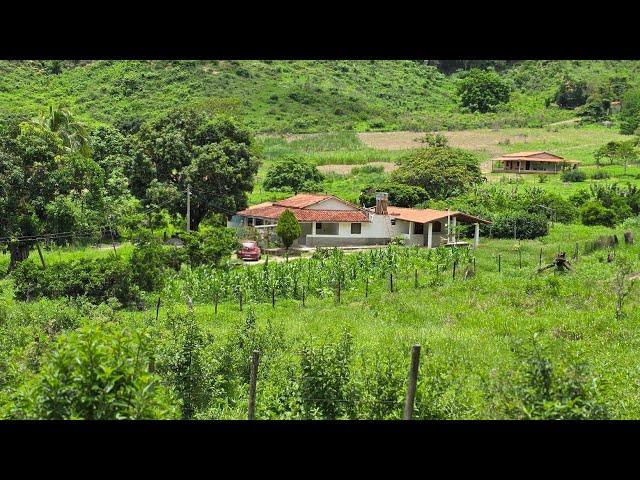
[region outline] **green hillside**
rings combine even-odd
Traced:
[[[631,61],[522,61],[498,71],[512,86],[511,100],[496,113],[465,113],[460,108],[455,86],[464,72],[458,71],[447,75],[437,68],[422,61],[109,61],[0,61],[0,111],[36,114],[51,105],[66,104],[79,116],[90,123],[122,123],[148,119],[178,105],[196,104],[205,109],[225,111],[239,117],[253,130],[263,132],[315,132],[350,129],[358,131],[385,130],[454,130],[474,128],[535,127],[571,118],[574,113],[545,103],[566,75],[594,84],[615,76],[625,77],[634,84],[640,68],[640,63]]]

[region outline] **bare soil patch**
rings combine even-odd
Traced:
[[[360,165],[349,165],[345,164],[331,165],[321,165],[316,168],[323,173],[333,173],[341,175],[346,175],[350,174],[353,168],[361,167],[366,165],[371,166],[381,166],[384,168],[384,172],[387,173],[391,172],[397,169],[399,167],[395,163],[389,162],[371,162],[366,164]]]
[[[486,129],[479,130],[472,130],[445,132],[437,132],[446,136],[451,146],[470,150],[486,152],[491,155],[498,155],[504,152],[503,144],[518,143],[525,142],[528,137],[525,133],[507,133],[503,131],[497,131]],[[388,150],[395,150],[419,148],[425,145],[418,140],[424,137],[424,132],[396,131],[398,132],[369,132],[359,133],[358,136],[363,143],[372,148]]]

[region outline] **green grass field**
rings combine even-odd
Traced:
[[[276,299],[275,308],[269,303],[245,304],[242,312],[234,301],[221,304],[216,315],[211,304],[195,303],[193,309],[198,325],[211,336],[211,349],[221,348],[234,339],[249,310],[255,311],[258,329],[265,335],[276,335],[278,341],[265,347],[257,398],[257,418],[298,418],[273,407],[292,393],[286,393],[287,382],[300,382],[300,349],[305,345],[323,346],[339,339],[346,330],[354,341],[348,366],[353,383],[370,378],[375,359],[392,358],[398,398],[397,405],[389,410],[386,419],[400,416],[410,345],[421,343],[423,352],[417,411],[420,418],[474,419],[511,418],[504,408],[503,388],[511,381],[509,375],[522,367],[522,359],[514,352],[515,344],[534,344],[542,347],[553,368],[578,362],[585,365],[587,378],[594,384],[599,404],[606,405],[608,417],[620,419],[637,418],[640,414],[637,389],[640,335],[637,326],[640,303],[638,289],[624,301],[624,318],[615,319],[616,301],[613,285],[619,262],[606,263],[607,249],[579,255],[570,274],[536,273],[541,248],[545,264],[560,250],[573,253],[576,241],[581,245],[599,235],[615,233],[621,238],[621,231],[597,227],[568,226],[554,225],[549,236],[536,241],[484,240],[475,252],[476,274],[466,279],[461,265],[455,281],[450,270],[435,275],[419,267],[419,287],[411,271],[397,274],[394,293],[389,292],[386,280],[371,282],[368,299],[360,286],[342,292],[340,305],[331,294],[324,298],[308,297],[304,308],[299,300]],[[156,295],[148,295],[146,311],[112,311],[105,305],[96,308],[82,307],[87,322],[114,322],[137,329],[167,332],[175,318],[187,315],[186,302],[162,303],[158,322],[154,321]],[[21,321],[20,336],[41,335],[37,311],[67,311],[63,301],[14,302],[11,295],[11,279],[4,279],[1,303],[6,328]],[[201,414],[199,418],[243,418],[246,414],[246,390],[239,389],[233,398],[219,397],[217,407]],[[618,246],[615,257],[630,259],[632,272],[640,272],[640,246]],[[356,416],[365,414],[360,409],[366,398],[353,399]],[[81,252],[76,250],[60,252],[61,258],[79,258]],[[16,364],[28,343],[13,351]],[[85,258],[95,258],[96,250],[86,250]],[[498,273],[497,255],[501,255],[501,269]],[[522,252],[522,265],[517,251],[518,245]]]

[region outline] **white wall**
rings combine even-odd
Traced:
[[[333,198],[328,199],[324,200],[315,204],[305,207],[305,209],[314,210],[355,210],[354,207],[345,204]]]

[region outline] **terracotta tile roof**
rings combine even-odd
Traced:
[[[523,152],[520,152],[510,153],[502,155],[504,157],[526,157],[534,155],[545,154],[553,155],[557,157],[557,155],[551,154],[549,152],[541,151],[527,151]]]
[[[388,206],[388,214],[395,217],[398,219],[422,224],[440,220],[446,219],[448,215],[455,216],[460,220],[472,223],[478,222],[487,224],[492,223],[486,220],[457,211],[445,211],[430,209],[417,209]]]
[[[285,207],[300,208],[304,208],[306,207],[327,199],[332,197],[329,195],[303,194],[299,194],[289,198],[275,202],[274,201],[274,205]]]
[[[288,208],[275,204],[267,204],[269,205],[259,204],[261,205],[252,207],[236,213],[240,216],[248,216],[273,220],[277,220],[284,211],[288,209],[293,212],[297,220],[301,222],[369,222],[368,215],[360,210],[316,210],[296,208]]]
[[[574,160],[569,160],[557,155],[544,151],[528,151],[524,152],[518,152],[506,154],[492,159],[497,161],[516,160],[524,160],[532,162],[543,162],[562,163],[566,163],[577,164],[582,162]],[[533,155],[540,155],[543,154],[550,156],[546,158],[534,158]]]

